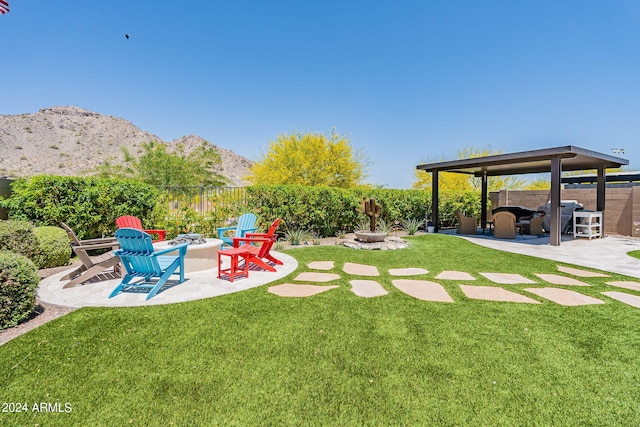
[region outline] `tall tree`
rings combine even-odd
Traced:
[[[466,191],[480,189],[481,183],[481,179],[471,175],[456,173],[444,172],[439,175],[439,187],[441,191]],[[496,176],[494,177],[489,177],[488,184],[489,191],[497,191],[503,189],[517,189],[522,188],[526,181],[520,178],[513,176]],[[471,146],[466,146],[456,151],[455,160],[485,157],[495,155],[502,154],[502,150],[495,150],[490,146],[478,148]],[[412,187],[416,189],[431,189],[431,174],[419,170],[415,170],[415,180]],[[448,160],[443,158],[441,161]],[[428,162],[435,162],[431,160]]]
[[[280,135],[270,143],[269,150],[252,167],[247,180],[254,184],[289,184],[315,186],[320,185],[345,188],[361,185],[365,176],[365,155],[360,152],[354,152],[348,139],[343,135],[339,135],[334,132],[327,134],[309,132],[304,134],[300,133],[284,134]]]
[[[183,148],[179,147],[177,153],[168,153],[165,144],[153,141],[143,144],[144,152],[137,158],[131,155],[125,147],[123,151],[125,158],[125,166],[121,167],[105,162],[97,170],[97,174],[104,177],[124,177],[138,179],[149,184],[159,186],[198,186],[205,185],[218,186],[227,184],[229,180],[215,172],[215,168],[221,161],[219,154],[212,146],[205,142],[190,153],[186,154]]]

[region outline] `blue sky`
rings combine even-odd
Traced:
[[[2,87],[0,94],[0,114],[33,113],[44,107],[70,105],[126,119],[167,141],[193,133],[255,161],[279,134],[297,131],[336,132],[347,135],[355,149],[363,150],[369,158],[369,182],[391,188],[410,188],[417,163],[454,158],[457,150],[467,146],[488,147],[506,152],[572,145],[612,154],[612,148],[624,148],[629,170],[640,169],[640,3],[634,0],[570,1],[455,1],[242,0],[172,1],[10,0],[11,12],[0,16]]]

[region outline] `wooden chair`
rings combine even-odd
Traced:
[[[119,285],[115,288],[109,296],[110,299],[125,290],[144,288],[149,288],[150,290],[146,298],[148,300],[158,293],[158,292],[171,276],[175,274],[179,275],[179,283],[184,283],[184,259],[186,254],[188,243],[177,244],[166,249],[155,251],[150,235],[143,231],[132,228],[119,228],[115,234],[122,248],[114,253],[122,260],[126,274]],[[173,251],[178,251],[178,256],[163,256]],[[141,283],[130,283],[135,278],[143,278]],[[155,283],[151,279],[157,279]]]
[[[255,214],[251,213],[245,213],[240,216],[236,225],[229,227],[221,227],[217,229],[218,238],[223,240],[223,246],[233,246],[233,237],[244,237],[246,233],[254,232],[258,229],[255,225],[257,218]]]
[[[244,247],[250,245],[245,254],[239,255],[244,258],[246,265],[252,264],[265,270],[274,272],[277,270],[270,264],[283,265],[283,262],[277,259],[270,254],[270,250],[277,239],[276,231],[282,219],[278,218],[271,225],[267,233],[247,233],[245,237],[239,238],[233,238],[233,244],[234,248]],[[256,246],[256,243],[261,243],[261,246]]]
[[[493,214],[494,228],[494,237],[498,238],[507,239],[516,239],[516,218],[514,214],[510,212],[506,211],[501,211]]]
[[[166,230],[159,230],[161,229],[151,230],[143,229],[142,222],[138,217],[132,216],[121,216],[116,219],[116,224],[118,228],[132,228],[140,230],[152,235],[156,235],[157,239],[152,242],[164,241],[166,237]]]
[[[478,228],[477,220],[475,218],[465,217],[462,213],[458,211],[456,215],[458,222],[456,233],[461,234],[473,235],[477,234]]]
[[[64,280],[72,280],[63,286],[63,288],[69,288],[84,283],[101,274],[109,273],[108,278],[120,277],[120,259],[114,254],[113,250],[118,248],[119,244],[116,238],[112,237],[80,240],[72,229],[67,225],[61,222],[61,226],[67,233],[71,242],[72,249],[83,264],[61,278]],[[111,249],[111,251],[98,255],[91,256],[88,251],[93,251],[99,249]]]

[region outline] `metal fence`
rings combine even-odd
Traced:
[[[222,208],[227,209],[246,207],[247,203],[246,190],[244,187],[221,187],[199,186],[177,186],[175,187],[160,187],[166,194],[170,210],[178,210],[187,207],[201,213],[205,213],[218,210]]]

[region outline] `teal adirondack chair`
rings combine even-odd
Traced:
[[[120,258],[127,274],[109,296],[110,299],[125,289],[151,288],[146,299],[153,298],[171,276],[175,274],[179,275],[179,283],[184,282],[184,258],[186,254],[188,243],[179,244],[162,250],[155,251],[150,235],[144,231],[131,228],[121,228],[115,231],[115,236],[120,244],[120,249],[114,252]],[[178,256],[164,256],[166,253],[178,251]],[[143,282],[131,283],[135,278],[143,278]],[[158,279],[154,283],[153,279]]]
[[[223,240],[223,246],[233,246],[233,237],[244,237],[246,233],[254,232],[258,229],[255,225],[257,218],[255,214],[251,213],[245,213],[239,217],[237,225],[232,227],[223,227],[217,229],[218,237],[219,239]],[[233,234],[231,236],[225,235],[232,230]]]

